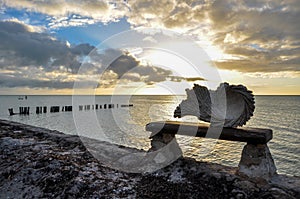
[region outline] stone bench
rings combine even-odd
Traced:
[[[200,123],[192,123],[173,121],[162,121],[158,122],[152,122],[146,125],[146,130],[152,132],[150,137],[151,141],[151,149],[149,150],[155,151],[167,145],[172,141],[176,141],[175,134],[180,135],[218,139],[232,141],[247,142],[243,149],[241,159],[238,166],[238,174],[251,178],[259,178],[268,179],[276,174],[276,167],[268,147],[267,144],[272,138],[272,130],[268,129],[254,128],[233,128],[211,127],[209,125]],[[207,133],[209,129],[209,135]]]

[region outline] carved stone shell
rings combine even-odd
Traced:
[[[244,125],[250,118],[253,114],[255,108],[254,103],[255,105],[254,97],[251,90],[250,92],[245,86],[241,85],[230,85],[227,83],[221,83],[217,90],[208,90],[206,87],[195,84],[193,89],[187,89],[187,99],[182,101],[179,105],[174,112],[174,117],[180,118],[187,115],[192,115],[198,117],[198,119],[208,122],[211,122],[212,125],[216,124],[221,125],[225,127],[235,127]]]

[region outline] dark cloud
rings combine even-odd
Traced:
[[[64,82],[57,80],[45,80],[31,79],[19,77],[6,76],[0,75],[0,87],[4,87],[13,88],[18,87],[37,88],[49,88],[60,89],[73,88],[73,86],[74,82],[70,81]]]
[[[299,71],[300,63],[296,57],[300,57],[299,45],[300,39],[300,23],[298,22],[300,17],[300,0],[294,0],[283,1],[277,0],[272,1],[266,0],[256,0],[252,1],[240,0],[209,0],[205,1],[193,0],[183,0],[173,1],[165,0],[161,1],[161,5],[167,5],[168,9],[160,9],[161,7],[157,1],[146,1],[134,1],[128,2],[133,12],[128,14],[129,17],[128,21],[137,26],[141,25],[148,26],[173,28],[178,29],[182,28],[186,32],[201,37],[201,35],[208,37],[215,45],[222,49],[225,53],[234,58],[226,60],[218,61],[218,66],[221,68],[231,69],[246,72],[258,72],[295,71]],[[158,10],[153,8],[159,7]]]
[[[71,47],[71,52],[77,55],[88,55],[95,47],[89,44],[80,44],[78,45],[77,45],[72,48]]]
[[[14,67],[23,67],[30,66],[43,67],[47,71],[55,71],[61,66],[70,69],[71,73],[76,73],[81,63],[78,61],[80,57],[88,54],[94,47],[88,44],[82,44],[69,47],[66,42],[60,41],[46,33],[36,32],[29,26],[17,21],[0,21],[0,51],[1,57],[0,66],[1,68]]]
[[[90,56],[93,62],[94,66],[100,65],[101,67],[98,68],[98,73],[103,73],[101,78],[105,81],[99,86],[110,87],[115,86],[115,83],[118,83],[117,80],[121,80],[122,83],[137,82],[143,82],[147,84],[152,84],[168,80],[174,81],[171,77],[172,71],[151,65],[146,65],[141,63],[141,62],[128,52],[117,49],[108,49],[103,52],[98,52],[96,51],[91,53]]]
[[[117,49],[107,49],[103,52],[88,44],[81,44],[73,46],[64,41],[59,41],[54,37],[44,32],[37,31],[36,27],[30,26],[18,21],[0,21],[0,71],[2,71],[0,86],[5,87],[54,88],[60,89],[67,88],[72,88],[77,75],[81,75],[80,80],[82,85],[88,85],[83,77],[90,79],[89,75],[93,78],[97,75],[103,73],[102,78],[99,82],[100,86],[109,87],[113,87],[120,79],[123,83],[136,82],[143,82],[147,84],[152,84],[168,80],[173,81],[174,78],[170,78],[173,72],[154,66],[141,64],[141,62],[128,52]],[[81,62],[85,56],[89,57],[85,63]],[[82,70],[77,74],[80,66]]]
[[[300,1],[293,0],[289,1],[266,1],[262,0],[252,1],[225,1],[214,1],[208,10],[208,13],[213,22],[213,29],[215,33],[214,38],[214,43],[222,48],[225,53],[237,57],[231,60],[224,60],[217,62],[218,67],[226,69],[231,69],[244,72],[267,72],[290,71],[300,71],[300,63],[298,57],[300,57],[300,23],[297,22],[300,17]]]
[[[132,69],[136,67],[141,63],[132,56],[127,53],[122,53],[119,57],[112,61],[107,69],[110,70],[111,70],[118,74],[119,77],[123,76],[126,72],[128,72]]]
[[[189,34],[199,37],[203,36],[211,41],[234,59],[218,61],[220,68],[232,69],[245,72],[260,71],[299,71],[300,41],[300,0],[294,0],[233,0],[144,0],[118,1],[113,4],[96,0],[86,1],[78,0],[74,1],[55,1],[51,3],[47,1],[33,1],[25,3],[20,0],[14,1],[4,1],[4,6],[39,12],[52,16],[56,20],[51,20],[51,27],[57,27],[90,24],[101,21],[103,22],[114,21],[118,18],[125,17],[132,26],[141,26],[176,29]],[[7,48],[11,51],[0,52],[2,56],[9,57],[19,56],[17,60],[6,59],[7,65],[34,64],[44,64],[48,66],[53,66],[49,63],[49,57],[55,57],[55,65],[63,64],[74,72],[78,66],[77,57],[90,51],[92,47],[87,45],[68,48],[64,43],[50,38],[47,34],[29,32],[27,27],[11,23],[4,23],[0,28],[11,34],[1,31],[1,44],[6,47],[12,41],[12,45]],[[125,72],[118,71],[122,61],[129,62],[133,65],[138,65],[135,60],[124,56],[111,65],[111,69],[121,75]],[[69,13],[75,14],[79,21],[70,21]],[[42,51],[41,41],[51,44]],[[27,52],[21,50],[27,48],[30,41],[31,50]]]

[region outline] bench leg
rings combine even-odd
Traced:
[[[268,147],[267,144],[250,144],[248,143],[243,149],[241,159],[239,163],[239,168],[238,173],[242,176],[244,176],[255,179],[264,179],[266,180],[270,178],[276,174],[276,170],[277,170],[273,159]]]
[[[155,162],[160,164],[166,162],[172,162],[179,158],[180,157],[182,157],[182,151],[180,148],[180,147],[177,142],[175,135],[167,134],[158,134],[151,137],[151,147],[149,150],[149,152],[157,152],[157,154],[155,158],[154,159]]]

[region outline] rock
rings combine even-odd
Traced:
[[[221,179],[222,175],[219,173],[212,173],[212,176],[217,179]]]
[[[231,193],[232,193],[233,196],[234,194],[234,198],[239,199],[246,199],[247,198],[247,194],[243,191],[238,189],[233,189]]]
[[[234,186],[246,191],[251,192],[259,191],[259,190],[255,185],[255,184],[249,181],[248,181],[242,180],[244,181],[237,181],[233,183]]]
[[[291,199],[295,197],[293,197],[289,194],[283,190],[279,188],[274,187],[269,190],[270,191],[272,196],[276,199]]]
[[[241,159],[239,163],[239,167],[238,174],[254,179],[260,180],[261,179],[269,179],[276,174],[276,170],[277,170],[273,159],[268,147],[267,144],[256,144],[256,145],[248,143],[243,149]]]
[[[140,173],[136,174],[123,172],[104,166],[100,159],[95,159],[85,147],[80,143],[80,139],[73,136],[25,125],[5,122],[0,119],[0,198],[209,198],[299,198],[300,194],[299,186],[300,178],[281,175],[272,178],[272,182],[258,188],[256,184],[234,173],[236,168],[205,162],[197,161],[191,158],[180,158],[171,164],[153,173]],[[113,144],[99,142],[94,140],[95,145],[102,145],[109,146]],[[132,148],[122,147],[124,151],[131,152]],[[135,157],[125,157],[123,161],[129,160]],[[21,130],[21,133],[14,133],[13,130]],[[161,154],[165,157],[173,153],[168,153]],[[157,158],[163,162],[162,157]],[[103,146],[99,149],[107,148]]]

